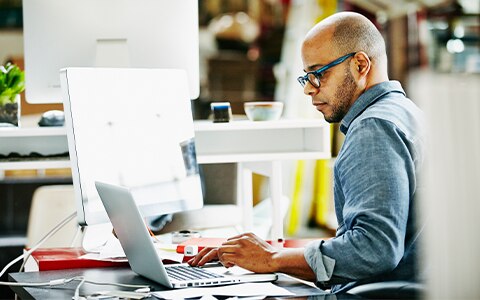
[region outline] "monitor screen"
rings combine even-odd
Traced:
[[[199,52],[198,29],[198,0],[192,0],[55,0],[23,0],[24,42],[26,89],[26,101],[30,103],[62,103],[58,73],[60,69],[68,67],[125,67],[148,68],[178,68],[187,70],[189,98],[196,99],[199,95]]]
[[[65,119],[79,225],[106,224],[109,220],[95,186],[95,181],[126,186],[132,189],[135,200],[144,216],[154,216],[181,211],[202,208],[203,198],[195,148],[193,121],[185,71],[178,69],[87,68],[67,68],[60,72],[62,94],[64,101]]]

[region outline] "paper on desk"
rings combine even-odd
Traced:
[[[171,299],[178,299],[198,297],[206,295],[229,296],[238,296],[242,297],[251,296],[260,296],[264,295],[273,296],[292,296],[294,294],[285,289],[268,282],[269,283],[247,283],[213,287],[208,287],[190,288],[173,290],[153,292],[152,295],[158,298]]]
[[[103,247],[99,248],[99,257],[103,259],[108,258],[112,258],[125,257],[125,254],[118,239],[111,235]]]
[[[121,258],[126,258],[125,254],[118,239],[113,236],[108,239],[104,246],[100,248],[98,254],[97,259],[102,260],[114,259]],[[169,244],[155,244],[157,252],[162,259],[167,259],[171,261],[178,262],[182,262],[183,258],[183,254],[176,253],[176,248]],[[141,245],[138,246],[141,247]]]

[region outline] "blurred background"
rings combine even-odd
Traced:
[[[296,78],[302,71],[299,61],[298,47],[305,33],[319,20],[337,11],[355,11],[363,14],[373,21],[385,38],[388,52],[390,78],[401,81],[408,89],[408,79],[413,71],[427,68],[434,72],[455,74],[480,72],[479,43],[479,0],[399,0],[395,1],[379,0],[314,0],[308,1],[276,0],[205,0],[199,2],[200,47],[202,76],[200,101],[195,102],[197,118],[207,118],[210,111],[209,102],[225,100],[230,101],[236,114],[243,114],[242,102],[262,100],[267,101],[289,101],[290,93],[284,93],[290,83],[285,81],[291,75]],[[23,58],[22,9],[22,0],[0,0],[0,60],[2,64],[9,60],[21,64]],[[25,104],[22,108],[24,115],[45,110],[46,106]],[[308,114],[289,104],[287,115],[291,116]]]
[[[480,242],[478,222],[480,207],[480,1],[475,0],[199,0],[200,52],[201,91],[199,99],[192,102],[195,119],[210,119],[210,103],[229,101],[236,118],[244,117],[243,103],[249,101],[279,101],[285,104],[283,118],[323,118],[313,108],[295,79],[303,72],[300,57],[300,45],[307,31],[318,21],[338,11],[355,11],[367,16],[377,27],[386,40],[390,79],[399,80],[410,98],[426,111],[429,121],[431,155],[425,180],[428,187],[421,203],[422,213],[432,221],[425,247],[425,261],[430,262],[432,279],[430,298],[451,298],[478,299],[480,295]],[[325,161],[287,163],[285,167],[285,193],[291,200],[285,216],[286,236],[299,237],[320,237],[334,235],[336,226],[331,193],[331,169],[343,139],[336,125],[332,125],[332,159]],[[31,197],[37,186],[71,182],[69,169],[4,171],[0,180],[0,236],[22,235],[25,231]],[[11,61],[23,67],[22,0],[0,0],[0,64]],[[22,96],[21,115],[35,115],[51,109],[62,109],[62,104],[27,104]],[[263,177],[254,175],[254,200],[256,205],[268,196],[268,183]],[[12,250],[10,240],[2,238],[0,254],[2,265]],[[294,184],[299,178],[302,185]]]

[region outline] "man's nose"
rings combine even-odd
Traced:
[[[315,95],[319,90],[319,88],[315,88],[309,81],[306,81],[304,88],[304,94],[311,96]]]

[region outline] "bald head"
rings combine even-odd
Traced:
[[[330,16],[315,25],[308,33],[304,41],[304,45],[312,45],[318,43],[328,43],[328,48],[337,56],[341,56],[349,53],[362,51],[366,53],[372,61],[373,64],[384,66],[386,67],[387,60],[384,40],[380,33],[371,21],[362,15],[357,13],[349,12],[341,12]]]

